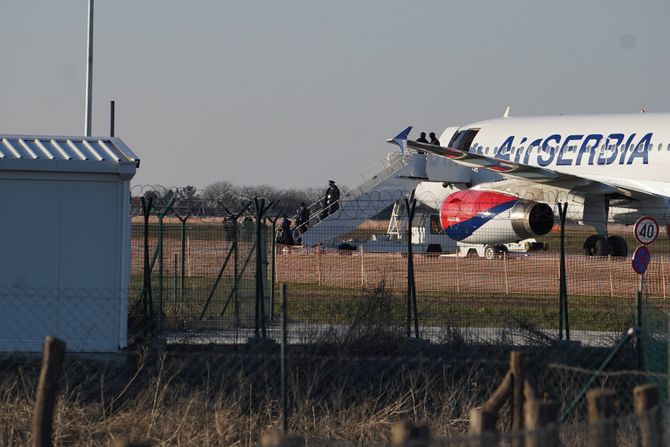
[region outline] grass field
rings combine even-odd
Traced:
[[[142,351],[130,354],[120,363],[69,356],[66,362],[54,422],[54,446],[85,446],[108,445],[112,440],[126,438],[168,446],[256,446],[262,434],[279,428],[281,419],[278,346],[247,345],[223,347],[175,347],[161,353]],[[499,382],[506,371],[510,347],[503,345],[478,346],[455,341],[441,345],[421,345],[386,332],[375,331],[341,344],[324,343],[317,346],[290,346],[288,369],[290,431],[306,436],[308,445],[367,445],[388,442],[392,425],[402,419],[430,424],[432,438],[437,440],[466,433],[469,409],[482,404]],[[0,445],[30,446],[29,428],[39,367],[38,360],[15,358],[0,362]],[[593,368],[608,352],[602,349],[574,349],[567,346],[542,345],[528,348],[533,358],[532,376],[537,382],[543,395],[558,399],[564,410],[590,376],[582,372],[550,365]],[[619,414],[631,413],[630,390],[641,379],[632,375],[614,375],[600,378],[594,384],[616,387],[620,399]],[[632,352],[625,350],[615,360],[612,369],[626,368]],[[501,429],[509,430],[509,410],[504,409],[499,420]],[[581,404],[569,421],[582,421],[583,408]]]

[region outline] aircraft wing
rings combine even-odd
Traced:
[[[568,174],[541,167],[528,165],[522,163],[500,159],[480,154],[415,141],[407,139],[406,147],[444,157],[467,167],[485,169],[501,174],[505,177],[521,179],[538,183],[550,184],[553,186],[570,188],[577,192],[597,194],[618,194],[637,199],[647,199],[661,196],[652,192],[640,185],[630,185],[622,186],[606,181]]]

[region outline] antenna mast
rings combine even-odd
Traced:
[[[88,4],[87,49],[86,78],[85,97],[86,95],[85,104],[85,121],[84,125],[85,129],[85,136],[91,136],[92,106],[92,81],[93,59],[93,24],[94,4],[94,0],[88,0]]]

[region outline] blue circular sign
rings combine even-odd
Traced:
[[[637,273],[641,275],[645,273],[648,267],[650,260],[651,255],[649,249],[645,246],[639,246],[634,252],[632,260],[632,264],[633,270]]]

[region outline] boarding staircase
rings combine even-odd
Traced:
[[[304,246],[312,246],[332,240],[356,228],[365,221],[373,217],[391,205],[397,202],[420,183],[427,180],[426,171],[426,155],[421,154],[406,152],[391,152],[383,159],[361,173],[352,180],[340,186],[341,194],[339,201],[339,209],[330,215],[323,205],[322,199],[309,206],[310,216],[305,233],[301,237]],[[296,227],[297,235],[301,227]]]

